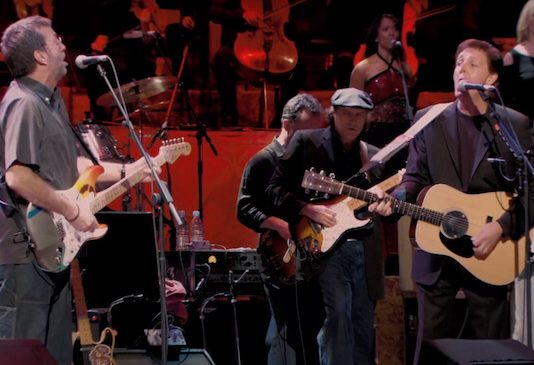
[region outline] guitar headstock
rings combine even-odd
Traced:
[[[181,138],[177,138],[163,141],[163,145],[159,149],[158,157],[160,156],[164,159],[166,163],[173,163],[176,159],[182,155],[189,155],[191,152],[191,146],[189,142],[185,142],[183,137]]]
[[[305,170],[301,186],[304,188],[321,192],[329,194],[340,195],[343,187],[342,183],[334,179],[333,175],[326,176],[324,171],[317,173],[313,169]]]

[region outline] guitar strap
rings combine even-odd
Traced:
[[[369,159],[368,149],[368,145],[366,142],[362,141],[360,141],[360,154],[362,165],[362,166],[368,163]]]
[[[67,123],[79,142],[82,147],[89,157],[94,165],[100,165],[97,158],[89,148],[83,139],[79,134],[77,130],[73,127],[71,123]]]
[[[378,165],[383,163],[391,158],[395,154],[404,147],[425,127],[430,123],[447,107],[452,103],[440,103],[431,107],[425,115],[424,115],[405,132],[401,134],[375,154],[362,168],[359,172],[366,172]]]
[[[31,238],[27,230],[25,222],[23,219],[23,215],[17,203],[13,193],[6,182],[5,178],[5,174],[2,170],[0,173],[0,206],[6,218],[12,218],[19,230],[13,236],[13,243],[27,243],[30,248],[31,242]]]
[[[368,145],[366,142],[361,140],[360,143],[360,155],[362,166],[366,166],[367,163],[368,165],[369,160],[369,156]],[[365,171],[364,174],[366,179],[370,181],[371,177],[369,173],[369,171]]]

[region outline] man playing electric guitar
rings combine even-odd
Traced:
[[[484,41],[469,39],[459,45],[456,52],[456,62],[453,76],[455,88],[456,101],[449,106],[411,142],[407,167],[402,183],[392,194],[396,198],[414,203],[420,191],[430,185],[445,184],[464,193],[513,192],[518,185],[516,171],[521,168],[498,132],[497,120],[490,115],[490,107],[478,90],[469,90],[465,83],[492,85],[496,83],[502,68],[502,59],[499,51]],[[418,328],[417,345],[414,363],[427,363],[423,358],[419,358],[422,342],[427,339],[464,337],[482,339],[496,339],[509,337],[509,315],[507,299],[508,287],[487,284],[478,279],[450,257],[432,254],[416,249],[413,256],[412,278],[417,282],[418,316]],[[516,199],[515,207],[500,216],[488,216],[476,234],[471,235],[472,247],[475,258],[483,261],[492,253],[501,239],[517,238],[523,231],[521,199]],[[495,105],[496,110],[515,131],[524,150],[532,150],[533,145],[527,117],[513,110]],[[450,307],[460,287],[465,292],[468,309],[466,333],[450,333]],[[393,212],[390,204],[384,200],[370,205],[369,210],[374,210],[387,216]],[[533,218],[534,189],[529,186],[530,218]],[[418,111],[415,120],[421,118],[429,109]],[[377,190],[377,195],[383,198],[383,193]],[[484,210],[482,206],[472,208]]]
[[[326,313],[326,320],[313,329],[311,335],[317,339],[321,364],[374,364],[374,330],[373,326],[374,310],[374,300],[383,296],[383,264],[377,223],[372,221],[367,225],[356,231],[347,232],[327,255],[321,256],[319,272],[310,280],[320,286],[321,296],[319,301],[306,303],[316,310],[315,317],[322,318]],[[370,185],[366,178],[357,172],[378,149],[363,142],[361,135],[366,124],[367,112],[374,107],[367,93],[354,88],[338,89],[331,98],[333,110],[328,128],[321,130],[298,131],[289,144],[275,171],[267,189],[267,195],[275,206],[275,213],[293,225],[297,224],[302,215],[325,227],[334,227],[344,217],[336,217],[335,211],[326,205],[311,203],[315,195],[307,194],[301,183],[305,170],[312,167],[336,174],[336,178],[353,183],[367,189]]]
[[[26,206],[31,203],[47,211],[60,214],[78,231],[93,231],[98,227],[98,223],[88,206],[81,205],[59,192],[73,186],[78,176],[77,140],[69,124],[66,108],[57,85],[66,73],[65,47],[61,39],[52,28],[50,20],[39,16],[33,16],[17,21],[8,27],[2,37],[1,50],[14,79],[0,105],[0,170],[2,174],[0,224],[0,338],[29,338],[41,340],[55,359],[61,365],[70,365],[72,361],[71,334],[72,330],[71,299],[69,284],[69,269],[56,274],[44,272],[37,264],[31,252],[30,241],[25,233],[24,212]],[[121,166],[108,164],[102,178],[112,180],[121,178]],[[79,166],[87,166],[86,162],[81,162]]]
[[[301,358],[298,336],[297,313],[296,315],[294,288],[281,285],[279,281],[279,266],[284,264],[282,259],[289,247],[284,242],[290,242],[291,237],[287,222],[273,214],[271,205],[265,194],[265,189],[274,170],[287,145],[296,131],[302,129],[323,128],[325,124],[325,118],[322,106],[313,96],[306,94],[299,94],[288,101],[283,110],[280,134],[267,146],[253,156],[247,164],[243,172],[237,204],[237,217],[242,224],[262,234],[258,249],[261,254],[265,268],[265,290],[270,302],[272,313],[271,322],[266,337],[268,349],[269,364],[291,364],[294,357]],[[287,264],[288,270],[295,270],[295,258],[290,255],[291,260]],[[275,237],[277,241],[270,240],[271,235]],[[300,296],[304,296],[304,290],[300,290]],[[309,354],[318,352],[310,349]],[[295,351],[299,351],[296,356]]]

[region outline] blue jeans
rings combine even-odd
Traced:
[[[363,242],[354,240],[346,240],[332,252],[319,279],[325,308],[326,318],[318,337],[321,365],[361,365],[374,364],[374,302],[369,298],[365,268],[365,256]]]
[[[38,339],[46,346],[48,350],[60,365],[72,365],[72,321],[71,312],[72,308],[69,281],[69,270],[56,274],[47,275],[32,264],[19,264],[17,265],[0,265],[0,338]]]

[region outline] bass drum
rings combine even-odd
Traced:
[[[117,148],[117,141],[113,136],[109,128],[104,125],[85,121],[76,125],[75,128],[79,133],[86,145],[97,159],[101,161],[107,161],[111,160],[116,161],[124,161],[124,156],[120,154]]]

